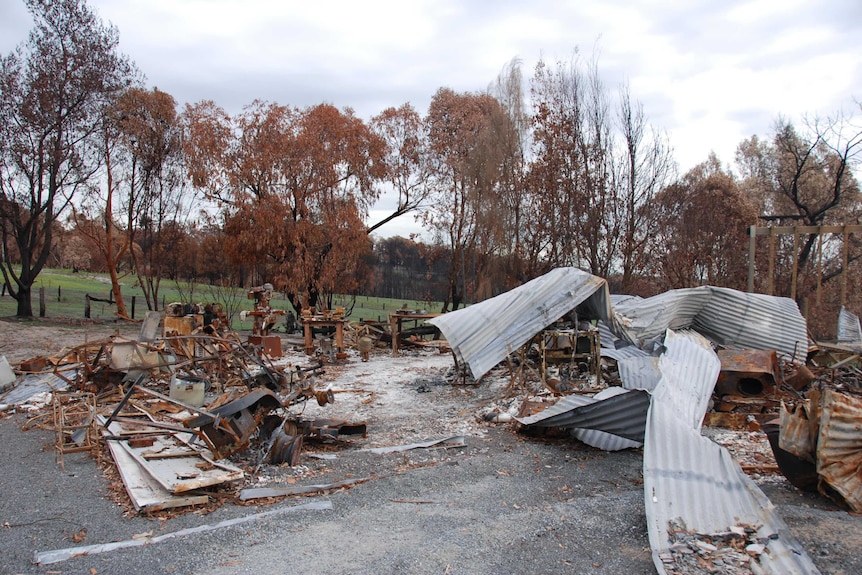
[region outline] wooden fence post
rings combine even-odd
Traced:
[[[135,317],[136,297],[137,296],[133,295],[132,294],[131,301],[131,319],[132,319],[136,318]]]
[[[91,313],[90,298],[89,294],[85,294],[85,299],[84,316],[85,318],[89,318],[91,317]]]
[[[45,290],[44,286],[39,288],[39,313],[40,317],[45,317],[46,313],[46,309]]]

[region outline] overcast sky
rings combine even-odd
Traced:
[[[579,0],[559,1],[351,0],[89,0],[101,18],[119,28],[122,49],[146,76],[147,85],[171,93],[180,105],[210,98],[233,115],[255,99],[302,107],[324,102],[351,108],[365,121],[387,107],[410,103],[424,115],[434,93],[443,86],[460,92],[485,90],[510,60],[520,58],[525,79],[531,77],[536,60],[571,62],[575,48],[588,57],[598,46],[600,72],[609,90],[629,81],[632,97],[642,102],[651,123],[668,133],[681,173],[706,159],[712,149],[724,163],[731,162],[737,143],[754,134],[766,137],[779,113],[797,121],[804,115],[859,110],[852,98],[862,99],[862,0],[743,0]],[[0,54],[25,40],[32,23],[22,0],[0,0]],[[383,234],[406,233],[410,217],[383,230]]]

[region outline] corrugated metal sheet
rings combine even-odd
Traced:
[[[629,341],[621,339],[616,335],[606,323],[602,321],[597,321],[597,328],[599,333],[601,350],[602,357],[620,361],[629,358],[640,357],[647,357],[651,355],[649,352],[641,349]],[[614,296],[611,294],[611,301],[614,302]],[[632,299],[629,295],[626,299]]]
[[[822,396],[820,424],[817,445],[817,473],[840,495],[853,511],[862,513],[862,445],[862,435],[859,430],[862,426],[862,399],[838,392],[831,389],[825,389]]]
[[[29,374],[18,377],[15,387],[0,397],[0,403],[6,403],[16,405],[23,404],[37,394],[55,391],[61,391],[67,389],[70,384],[53,372],[45,372]],[[77,376],[77,369],[73,369],[68,371],[64,372],[64,376],[73,381]]]
[[[648,298],[621,302],[613,308],[630,340],[641,346],[654,341],[661,341],[667,329],[677,330],[691,325],[695,317],[705,305],[709,297],[709,290],[698,288],[673,290]]]
[[[620,359],[617,364],[622,385],[626,389],[642,389],[652,391],[661,379],[661,373],[658,367],[659,358],[652,356],[643,356]]]
[[[619,361],[632,358],[639,358],[654,357],[649,353],[633,345],[616,349],[609,349],[602,347],[601,350],[602,358],[607,358]]]
[[[599,319],[599,328],[604,356],[616,360],[645,356],[637,348],[648,350],[662,339],[666,330],[693,329],[720,345],[733,345],[750,349],[775,350],[799,363],[804,363],[808,347],[807,325],[795,302],[790,299],[709,286],[674,290],[646,299],[630,296],[610,296],[605,280],[578,269],[569,267],[556,269],[508,292],[463,309],[440,316],[428,321],[441,329],[459,361],[468,365],[474,377],[478,379],[508,355],[518,349],[539,332],[576,307],[584,317]],[[635,343],[636,347],[626,346],[627,341]]]
[[[668,331],[665,340],[666,351],[658,362],[663,377],[655,390],[647,418],[644,451],[644,476],[645,504],[649,535],[655,567],[660,574],[667,573],[662,557],[670,553],[669,527],[672,522],[702,534],[726,533],[731,526],[746,525],[757,529],[757,537],[764,541],[767,551],[755,559],[766,574],[810,574],[819,572],[775,511],[769,500],[741,470],[727,450],[700,434],[703,417],[720,368],[719,360],[706,339],[690,334],[678,334]]]
[[[592,398],[575,394],[564,397],[552,406],[537,414],[524,418],[518,418],[519,422],[526,426],[597,430],[642,444],[646,414],[650,401],[649,394],[642,390],[626,390],[617,387],[606,390]]]
[[[606,280],[575,268],[567,267],[556,269],[508,292],[463,309],[442,315],[428,321],[440,328],[459,361],[468,365],[474,377],[480,378],[508,355],[516,351],[536,334],[569,312],[577,308],[582,315],[614,323]]]
[[[593,447],[607,451],[619,451],[624,449],[639,448],[643,445],[642,441],[634,441],[599,430],[578,428],[571,431],[572,436],[584,443]],[[600,392],[593,397],[597,400],[602,400],[625,392],[625,390],[619,387],[610,387]]]
[[[634,449],[642,447],[643,443],[630,440],[612,434],[597,430],[579,429],[575,429],[570,432],[572,436],[587,445],[606,451],[620,451],[626,449]]]
[[[602,347],[601,350],[602,359],[610,359],[618,361],[630,358],[641,357],[649,357],[648,353],[633,345],[617,350],[615,349],[609,349]]]
[[[597,324],[597,328],[599,332],[600,340],[600,344],[603,349],[613,349],[616,347],[616,343],[619,339],[611,330],[605,322],[599,321]]]
[[[610,297],[611,305],[616,306],[625,302],[632,302],[642,300],[643,298],[639,296],[634,295],[620,294],[611,294]]]
[[[661,338],[667,329],[676,330],[690,327],[720,345],[735,345],[750,349],[773,349],[799,363],[804,363],[808,347],[807,325],[795,302],[791,299],[709,286],[672,290],[647,299],[623,301],[614,310],[629,339],[642,347]]]
[[[838,342],[847,342],[862,343],[862,327],[859,318],[854,314],[842,306],[839,315],[837,335]]]

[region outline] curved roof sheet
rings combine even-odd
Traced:
[[[585,317],[602,320],[609,324],[613,323],[608,286],[605,280],[573,267],[559,268],[498,296],[450,313],[432,319],[428,322],[439,327],[459,361],[468,364],[475,379],[480,378],[508,355],[529,341],[533,336],[571,311],[576,310]]]

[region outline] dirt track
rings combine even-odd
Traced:
[[[101,340],[117,334],[134,339],[140,330],[140,324],[120,322],[107,322],[83,320],[45,319],[19,320],[12,318],[1,318],[0,323],[0,356],[5,355],[10,363],[15,363],[41,355],[55,355],[65,348],[71,348],[92,341]]]

